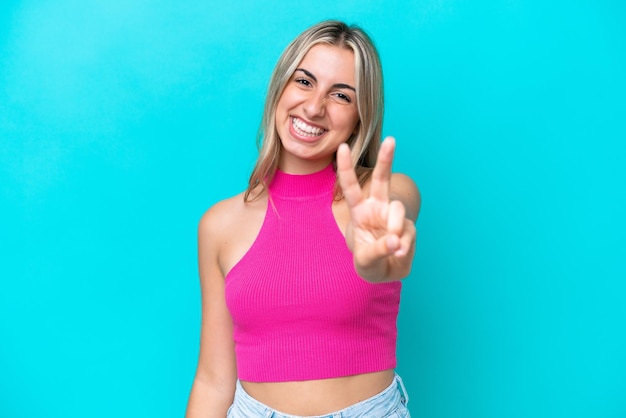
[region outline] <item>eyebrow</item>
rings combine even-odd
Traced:
[[[356,89],[353,87],[347,84],[343,83],[336,83],[332,85],[332,87],[337,88],[349,89],[355,92],[356,94]],[[300,71],[304,73],[304,74],[312,79],[316,82],[317,82],[317,78],[311,73],[305,69],[301,68],[296,68],[295,72],[296,71]]]

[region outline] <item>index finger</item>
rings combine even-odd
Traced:
[[[337,170],[338,180],[344,196],[349,207],[354,207],[363,200],[363,193],[352,165],[349,146],[344,143],[339,146],[336,159],[337,163]]]
[[[389,191],[391,175],[391,171],[395,148],[395,139],[392,137],[386,137],[381,146],[377,158],[376,164],[372,173],[370,189],[370,196],[381,201],[389,201]]]

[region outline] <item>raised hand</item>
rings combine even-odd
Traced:
[[[348,144],[341,144],[337,152],[337,170],[339,182],[350,213],[350,220],[346,232],[347,243],[353,254],[355,267],[359,275],[367,281],[376,282],[396,280],[406,277],[410,271],[415,248],[416,229],[413,223],[419,209],[419,194],[414,184],[408,177],[400,175],[392,175],[391,169],[395,147],[395,139],[388,136],[381,145],[376,164],[369,182],[369,188],[361,188],[352,164]],[[406,218],[409,211],[412,219]]]

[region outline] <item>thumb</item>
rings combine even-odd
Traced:
[[[364,268],[368,268],[377,262],[381,259],[393,254],[401,247],[400,239],[397,235],[391,234],[380,237],[375,241],[359,247],[354,255],[355,261],[358,265]]]

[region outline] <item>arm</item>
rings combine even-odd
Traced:
[[[202,322],[199,361],[187,407],[186,418],[222,418],[226,417],[227,410],[232,403],[237,379],[233,337],[232,332],[232,321],[225,302],[224,278],[218,260],[219,227],[221,219],[219,208],[214,207],[205,214],[200,222],[198,236],[198,250],[199,268],[202,296]]]
[[[416,229],[414,224],[420,209],[420,197],[418,189],[410,178],[404,175],[391,173],[391,169],[395,147],[395,140],[389,136],[383,141],[369,185],[367,193],[360,187],[351,162],[349,148],[345,143],[340,146],[337,153],[337,164],[339,181],[350,212],[350,220],[346,232],[346,239],[348,246],[353,253],[355,268],[360,276],[369,282],[382,282],[402,279],[410,273],[415,250]]]

